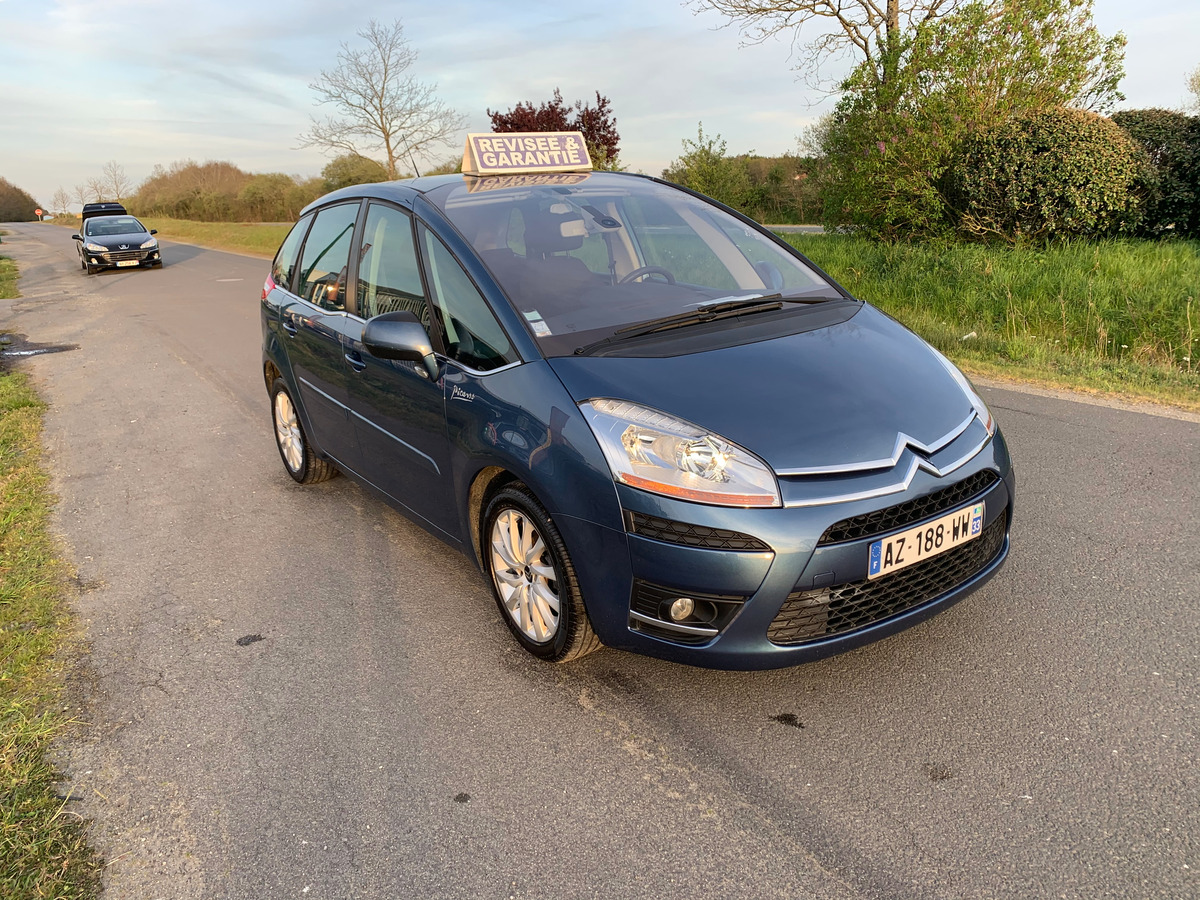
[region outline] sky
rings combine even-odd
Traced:
[[[438,85],[438,96],[467,118],[467,131],[490,131],[486,109],[508,109],[522,101],[543,102],[558,87],[567,101],[594,99],[597,90],[610,99],[621,138],[621,159],[631,170],[657,174],[682,152],[682,139],[695,138],[701,121],[706,135],[721,134],[731,153],[774,155],[797,151],[797,137],[836,101],[807,85],[786,38],[748,46],[724,18],[674,0],[606,0],[588,3],[540,0],[442,0],[438,3],[374,0],[343,4],[320,0],[213,0],[202,3],[131,0],[0,0],[0,174],[47,206],[59,186],[69,193],[116,160],[136,186],[157,166],[183,160],[231,162],[247,171],[316,176],[330,158],[317,150],[297,148],[312,115],[322,112],[309,85],[323,69],[333,69],[341,42],[355,44],[366,22],[402,20],[407,38],[420,55],[412,74]],[[1094,21],[1105,36],[1122,30],[1128,38],[1123,108],[1181,108],[1186,101],[1185,76],[1200,65],[1200,0],[1162,0],[1144,4],[1118,0],[1095,0]],[[461,139],[437,155],[439,161],[461,154]]]

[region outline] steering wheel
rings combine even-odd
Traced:
[[[641,266],[631,271],[623,277],[619,279],[618,284],[623,284],[628,283],[645,276],[655,274],[663,276],[668,284],[676,284],[675,276],[668,270],[660,266]]]

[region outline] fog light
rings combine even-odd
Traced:
[[[677,622],[681,621],[689,617],[693,612],[695,605],[694,601],[690,598],[677,598],[671,605],[669,612],[672,619]]]

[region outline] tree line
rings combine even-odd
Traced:
[[[1167,110],[1142,110],[1106,115],[1121,99],[1125,36],[1103,36],[1092,22],[1092,0],[780,0],[692,0],[696,8],[721,14],[753,42],[782,34],[794,39],[801,72],[810,77],[834,54],[848,54],[857,61],[849,75],[834,86],[840,102],[806,137],[809,171],[823,224],[889,240],[947,236],[1015,241],[1121,234],[1200,235],[1200,117]],[[756,188],[741,158],[726,158],[722,141],[704,136],[702,126],[697,141],[684,141],[684,154],[663,174],[693,186],[716,185],[718,198],[743,209],[752,206]],[[832,25],[807,44],[799,43],[806,26]],[[1200,68],[1187,81],[1200,113]]]

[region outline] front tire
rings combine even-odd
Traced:
[[[271,399],[274,430],[278,451],[290,476],[300,484],[310,484],[325,481],[337,474],[337,469],[329,462],[316,456],[311,449],[293,401],[283,380],[277,377],[271,386]]]
[[[522,647],[535,656],[548,661],[563,662],[577,659],[599,648],[601,644],[591,627],[565,543],[542,506],[523,484],[515,483],[507,486],[495,494],[486,506],[483,531],[485,564],[502,617]]]

